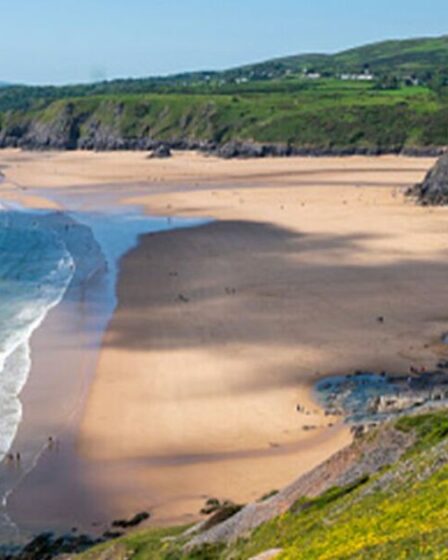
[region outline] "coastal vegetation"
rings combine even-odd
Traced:
[[[369,476],[360,475],[353,483],[331,488],[315,498],[300,497],[287,512],[264,523],[248,535],[227,543],[211,543],[195,548],[188,547],[189,536],[184,533],[185,528],[142,530],[93,549],[80,556],[80,560],[97,560],[107,558],[113,560],[136,559],[248,559],[269,550],[279,550],[278,559],[334,560],[371,558],[384,560],[401,558],[438,559],[447,558],[448,486],[448,412],[444,410],[437,412],[395,419],[394,430],[413,436],[413,442],[399,460],[378,470]],[[388,427],[379,427],[376,432],[368,432],[363,437],[381,441],[382,433]],[[381,444],[376,451],[381,452]]]
[[[433,154],[448,144],[448,83],[444,68],[448,65],[448,38],[381,43],[333,55],[311,55],[281,59],[220,73],[208,72],[142,80],[128,80],[59,88],[7,86],[0,90],[0,147],[19,147],[37,149],[154,150],[168,158],[169,148],[198,149],[225,157],[306,154],[400,153]],[[57,550],[53,536],[40,537],[42,546],[56,547],[45,556],[22,556],[28,558],[52,558],[59,552],[85,551],[65,558],[81,560],[202,560],[248,560],[270,551],[276,558],[306,560],[448,558],[448,412],[441,403],[448,396],[425,386],[432,397],[423,403],[419,395],[409,406],[413,414],[390,418],[379,424],[372,421],[353,427],[354,442],[283,490],[272,490],[247,506],[231,503],[221,496],[209,498],[201,512],[204,522],[200,526],[130,529],[151,516],[149,510],[129,520],[112,521],[111,531],[104,533],[100,543],[83,535],[70,535],[80,547]],[[412,193],[423,204],[446,204],[447,162],[446,156]],[[374,314],[372,322],[383,328],[384,317]],[[378,398],[377,413],[383,413],[384,400]],[[399,404],[388,396],[385,402],[389,408]],[[182,305],[190,300],[180,292],[178,297]],[[411,385],[406,375],[401,382]]]
[[[201,148],[209,152],[229,142],[281,146],[277,155],[286,155],[298,150],[312,151],[373,153],[428,150],[448,144],[448,37],[402,41],[390,41],[350,50],[334,55],[308,55],[284,58],[222,72],[199,72],[166,77],[116,81],[58,87],[9,86],[0,89],[0,146],[19,146],[28,148],[83,149],[150,149],[155,143],[165,142],[180,148]],[[260,149],[246,155],[275,155],[272,149],[264,152]]]
[[[349,83],[326,79],[310,83],[297,81],[295,88],[290,84],[291,91],[282,91],[282,83],[276,90],[271,83],[264,92],[260,83],[251,91],[242,90],[231,94],[186,94],[176,93],[158,94],[100,95],[35,103],[31,109],[0,112],[0,145],[34,148],[93,148],[97,149],[148,148],[156,141],[165,141],[183,148],[201,144],[221,145],[233,141],[263,144],[280,144],[297,148],[328,150],[358,149],[367,152],[397,151],[448,145],[448,103],[445,97],[425,87],[405,87],[395,90],[378,90],[370,83]]]

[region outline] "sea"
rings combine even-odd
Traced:
[[[75,262],[58,230],[56,223],[51,227],[47,227],[42,215],[4,208],[0,212],[0,461],[5,458],[14,440],[22,415],[22,408],[19,396],[27,380],[31,367],[30,340],[33,333],[41,324],[48,312],[61,301],[75,273]]]
[[[101,299],[92,342],[99,345],[117,303],[116,290],[119,262],[122,256],[136,246],[140,235],[203,224],[208,220],[149,217],[137,207],[125,208],[111,205],[101,211],[78,207],[72,202],[68,211],[38,211],[25,209],[15,204],[0,203],[0,463],[7,461],[23,416],[20,395],[32,371],[33,358],[30,342],[34,332],[41,326],[49,312],[76,291],[80,291],[89,279],[99,277],[102,294],[96,299]],[[7,501],[12,489],[6,479],[0,481],[0,533],[10,530],[14,522],[7,517]],[[22,464],[31,469],[38,459],[37,450],[23,450]]]

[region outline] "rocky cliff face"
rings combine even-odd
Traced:
[[[78,119],[74,116],[74,109],[73,105],[69,103],[51,120],[15,119],[11,122],[7,122],[2,128],[0,132],[0,147],[21,147],[31,149],[75,149],[77,145],[79,133]]]
[[[416,197],[419,202],[424,205],[448,205],[448,153],[445,153],[438,161],[432,170],[427,175],[423,183],[417,185],[409,191],[409,194]]]
[[[47,149],[64,150],[78,149],[103,151],[110,150],[154,150],[162,146],[166,149],[199,150],[225,159],[300,156],[314,156],[377,155],[389,153],[428,156],[441,155],[441,147],[424,145],[414,148],[407,148],[398,143],[376,145],[377,141],[372,137],[369,146],[353,144],[339,136],[332,139],[326,136],[313,142],[296,140],[285,141],[277,133],[278,141],[255,141],[257,125],[253,123],[254,129],[227,114],[229,107],[223,106],[220,113],[217,107],[209,103],[201,104],[195,100],[180,107],[173,100],[169,102],[162,99],[137,102],[125,102],[117,100],[99,100],[94,98],[69,101],[57,101],[43,108],[0,114],[0,147],[16,147],[39,150]]]

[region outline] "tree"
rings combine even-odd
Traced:
[[[431,79],[428,84],[433,91],[439,95],[445,92],[448,85],[448,68],[440,68],[433,74]]]
[[[375,84],[375,89],[382,89],[387,90],[398,89],[400,86],[400,82],[397,76],[389,74],[384,74],[378,78]]]

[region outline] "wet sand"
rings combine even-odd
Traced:
[[[92,330],[95,326],[95,314],[86,309],[78,298],[71,299],[70,293],[67,298],[47,316],[42,326],[34,334],[31,347],[33,363],[30,377],[21,397],[23,408],[23,418],[12,451],[22,454],[21,466],[5,466],[1,476],[17,476],[14,490],[8,500],[7,512],[13,522],[17,524],[24,538],[48,529],[64,532],[84,520],[90,520],[99,514],[92,496],[78,479],[79,473],[76,450],[76,436],[83,407],[95,370],[100,340],[93,344]],[[49,436],[54,439],[51,445],[48,440]],[[30,459],[34,465],[30,470]]]
[[[447,209],[420,209],[402,197],[403,189],[421,179],[434,160],[391,157],[224,161],[183,153],[168,161],[147,160],[142,153],[92,154],[27,154],[5,151],[5,187],[15,196],[14,184],[30,189],[29,196],[39,196],[38,187],[75,191],[87,197],[107,188],[125,203],[142,204],[149,213],[210,217],[219,221],[193,229],[148,235],[122,260],[118,289],[119,305],[106,334],[76,440],[81,463],[74,470],[86,493],[111,514],[131,514],[149,508],[156,523],[193,520],[208,495],[245,502],[286,484],[345,445],[351,437],[336,419],[325,417],[312,400],[311,386],[318,377],[361,369],[407,371],[410,366],[431,366],[441,353],[440,334],[448,329],[448,300],[444,288],[448,271],[446,260]]]

